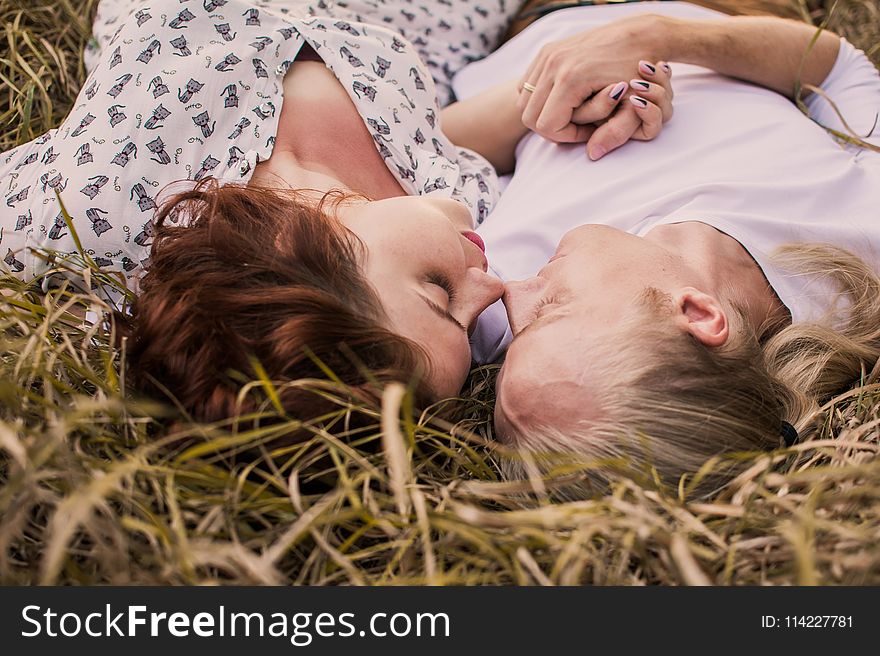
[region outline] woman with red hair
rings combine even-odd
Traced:
[[[387,379],[413,383],[420,403],[458,394],[471,364],[468,332],[483,309],[502,296],[502,283],[488,272],[481,239],[473,231],[493,207],[500,192],[494,166],[511,167],[515,143],[525,132],[516,105],[517,81],[506,82],[442,115],[431,74],[412,44],[393,29],[360,21],[358,12],[329,3],[247,3],[236,0],[206,0],[202,4],[160,0],[135,9],[107,41],[71,113],[59,128],[6,154],[0,165],[0,182],[13,224],[4,231],[7,266],[23,278],[41,275],[50,268],[44,253],[86,255],[105,271],[120,273],[137,293],[128,353],[133,373],[144,391],[171,397],[197,419],[214,420],[254,406],[239,394],[242,381],[263,373],[280,385],[282,402],[289,411],[314,413],[317,401],[288,382],[329,375],[367,397]],[[446,9],[427,5],[405,23],[431,20],[434,32],[467,31],[481,12],[456,27]],[[628,122],[632,132],[643,116],[659,124],[660,108],[653,103],[616,114],[611,122]],[[606,93],[592,104],[598,118],[608,115],[623,95]],[[663,86],[655,84],[644,97],[668,105]]]

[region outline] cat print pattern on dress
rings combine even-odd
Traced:
[[[483,219],[498,198],[496,173],[482,157],[453,145],[438,128],[439,105],[433,80],[413,46],[392,29],[351,20],[336,2],[335,11],[345,15],[319,16],[320,4],[286,0],[282,12],[276,3],[233,0],[156,0],[136,6],[113,22],[117,24],[67,118],[57,128],[0,156],[0,193],[8,211],[0,224],[0,250],[13,253],[6,266],[24,279],[35,276],[48,266],[33,249],[51,249],[63,254],[76,252],[74,240],[57,203],[59,194],[85,252],[110,270],[124,272],[133,290],[149,255],[152,217],[165,196],[212,175],[222,183],[247,183],[257,163],[270,158],[281,108],[283,77],[304,43],[308,43],[333,72],[351,97],[387,166],[408,193],[456,198],[469,208],[476,224]]]

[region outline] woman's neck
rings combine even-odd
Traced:
[[[253,183],[326,191],[337,189],[362,194],[375,200],[405,195],[405,191],[386,165],[363,119],[345,90],[331,71],[318,61],[296,61],[287,72],[283,81],[284,97],[272,157],[256,166]]]
[[[344,173],[335,170],[331,167],[319,162],[300,162],[292,152],[281,152],[275,151],[269,160],[258,164],[251,179],[251,184],[269,187],[275,187],[299,189],[310,189],[324,192],[332,190],[355,193],[355,189],[350,181],[346,181]]]

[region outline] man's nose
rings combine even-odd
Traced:
[[[505,291],[502,299],[505,306],[513,335],[515,336],[523,330],[534,320],[541,295],[544,290],[544,281],[540,278],[535,277],[522,281],[510,281],[505,283]]]

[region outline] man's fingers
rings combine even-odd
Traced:
[[[532,97],[533,92],[531,89],[532,84],[528,82],[527,77],[520,81],[518,88],[518,94],[516,104],[517,110],[522,113],[524,113],[527,106]],[[529,85],[528,89],[526,85]]]
[[[628,86],[626,82],[618,82],[603,89],[575,109],[571,117],[572,122],[582,124],[596,122],[606,119],[612,113],[626,93]]]
[[[525,89],[521,89],[520,96],[526,98],[526,103],[522,115],[522,121],[525,126],[531,130],[536,131],[537,123],[549,95],[553,87],[553,81],[551,76],[547,75],[543,75],[536,81],[531,82],[535,85],[535,90],[531,92]]]
[[[518,98],[517,106],[522,113],[522,122],[529,129],[552,141],[571,141],[582,136],[582,131],[571,127],[573,111],[583,103],[584,99],[592,95],[596,89],[589,80],[583,80],[574,69],[558,66],[558,57],[554,58],[554,52],[542,52],[543,57],[539,63],[533,66],[523,80],[529,86],[521,89]]]
[[[536,57],[532,59],[522,77],[520,78],[518,87],[520,91],[517,103],[517,108],[522,112],[525,108],[530,98],[530,93],[524,89],[523,85],[526,83],[534,84],[541,76],[546,56],[545,50],[543,48]]]
[[[589,158],[594,161],[599,159],[627,142],[641,125],[641,119],[633,105],[628,102],[621,105],[619,110],[606,122],[597,128],[587,143],[587,153]]]
[[[536,80],[540,78],[546,64],[546,60],[548,56],[549,43],[541,48],[537,55],[532,60],[529,64],[520,82],[530,82],[534,84]]]
[[[633,132],[632,137],[633,139],[646,141],[654,139],[660,132],[662,128],[663,118],[661,108],[640,96],[634,95],[629,98],[630,103],[634,108],[636,114],[641,121],[641,125]]]
[[[575,88],[564,82],[557,80],[552,87],[545,103],[536,121],[534,130],[546,138],[553,141],[562,141],[562,131],[572,123],[572,114],[575,108],[583,102],[583,96],[576,92]]]
[[[672,101],[666,89],[661,85],[638,79],[630,80],[629,86],[637,95],[658,107],[662,114],[662,119],[664,123],[670,120],[673,114],[673,108]]]
[[[597,128],[596,124],[584,124],[570,123],[563,128],[555,132],[552,140],[558,143],[583,143],[588,141]]]

